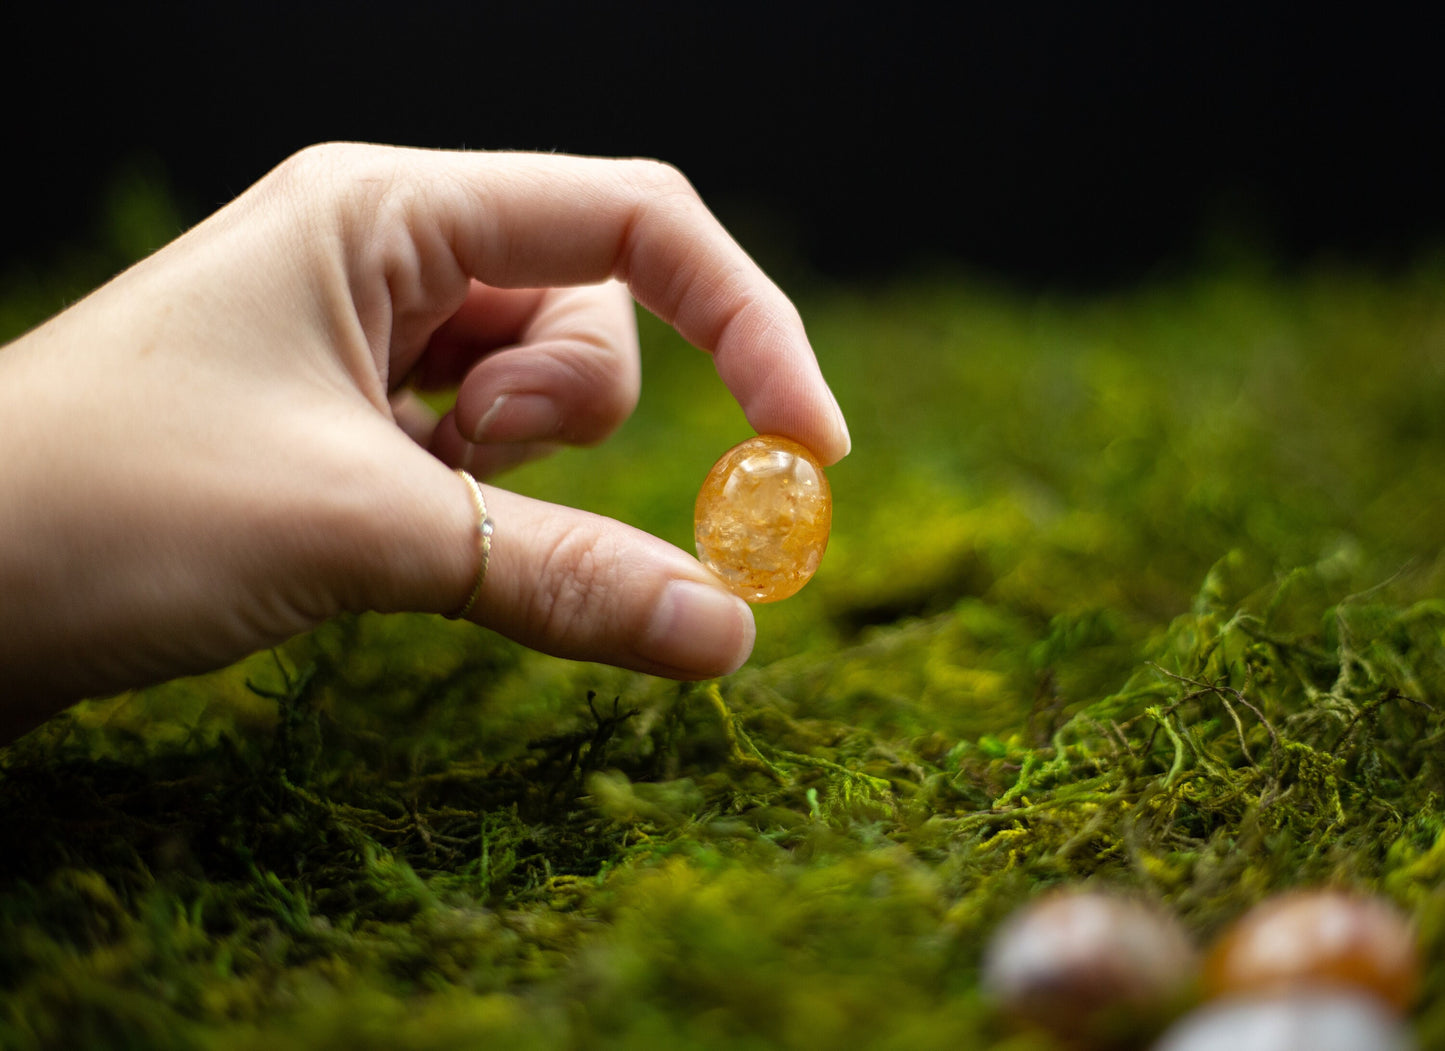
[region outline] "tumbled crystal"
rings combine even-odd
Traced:
[[[987,997],[1009,1017],[1027,1026],[1052,1031],[1074,1049],[1134,1046],[1133,1036],[1149,1032],[1191,984],[1197,963],[1197,951],[1179,919],[1145,901],[1112,891],[1068,890],[1048,893],[1013,913],[994,933],[983,959],[980,984]]]
[[[704,481],[695,507],[695,538],[699,558],[737,594],[752,604],[777,601],[795,594],[814,574],[826,549],[831,525],[831,492],[821,465],[807,449],[791,439],[767,435],[746,440],[723,455]]]
[[[1211,1003],[1186,1015],[1154,1045],[1151,1051],[1344,1051],[1412,1051],[1416,1046],[1407,1027],[1381,1003],[1372,997],[1337,989],[1303,988],[1283,994],[1239,996]]]
[[[1393,904],[1383,899],[1337,890],[1296,890],[1266,900],[1242,917],[1217,940],[1205,962],[1203,983],[1206,995],[1223,996],[1329,986],[1352,988],[1375,996],[1402,1013],[1410,1008],[1420,987],[1422,965],[1412,924]]]

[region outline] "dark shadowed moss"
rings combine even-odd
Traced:
[[[1292,885],[1337,884],[1388,896],[1416,917],[1426,960],[1445,960],[1445,602],[1438,539],[1445,534],[1445,274],[1427,270],[1389,280],[1344,274],[1204,278],[1106,301],[1024,301],[952,280],[806,303],[811,333],[852,421],[856,452],[834,470],[835,540],[816,581],[793,601],[760,609],[756,658],[728,680],[688,686],[530,654],[472,627],[427,617],[350,617],[224,672],[78,707],[0,754],[0,1047],[453,1049],[495,1039],[515,1048],[1048,1048],[1044,1037],[1008,1030],[976,991],[982,944],[1004,915],[1041,889],[1069,881],[1128,887],[1168,905],[1203,939],[1264,896]],[[702,357],[648,322],[644,408],[611,444],[519,471],[517,488],[624,518],[686,547],[693,494],[716,454],[747,433]],[[1445,1047],[1445,965],[1432,964],[1414,1022],[1424,1047]]]

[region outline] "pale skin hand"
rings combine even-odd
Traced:
[[[633,409],[639,389],[635,326],[627,291],[714,357],[718,372],[758,431],[794,437],[831,464],[848,452],[848,434],[791,303],[730,239],[681,176],[663,164],[539,155],[433,152],[335,144],[300,152],[219,213],[0,354],[0,742],[17,735],[77,699],[222,666],[348,610],[453,612],[468,594],[478,566],[475,513],[458,465],[482,478],[558,443],[600,441]],[[622,523],[483,486],[497,531],[485,587],[469,618],[538,650],[686,679],[725,674],[745,661],[754,639],[751,612],[690,555]],[[401,387],[461,380],[457,409],[437,423]]]

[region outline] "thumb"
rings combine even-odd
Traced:
[[[658,538],[605,517],[532,499],[490,486],[480,486],[493,530],[483,583],[467,618],[534,649],[562,657],[600,662],[678,679],[708,678],[736,671],[751,652],[755,633],[752,611],[693,557]],[[468,599],[482,566],[478,513],[468,482],[407,441],[397,456],[413,460],[388,472],[378,522],[378,557],[368,558],[369,595],[353,597],[362,608],[455,613]]]

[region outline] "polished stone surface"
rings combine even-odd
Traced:
[[[1154,1045],[1151,1051],[1367,1051],[1415,1051],[1416,1046],[1406,1026],[1375,998],[1332,989],[1310,989],[1277,996],[1242,996],[1211,1003],[1185,1016]]]
[[[716,463],[701,487],[695,510],[695,538],[699,558],[739,596],[751,603],[774,602],[793,595],[815,574],[827,545],[831,525],[832,505],[829,485],[819,461],[801,444],[778,436],[759,436],[733,447]]]
[[[1294,891],[1266,900],[1228,929],[1209,952],[1203,972],[1206,995],[1225,996],[1318,987],[1348,988],[1373,995],[1402,1013],[1411,1006],[1421,982],[1421,963],[1413,929],[1408,920],[1389,901],[1341,891]]]
[[[1004,1014],[1029,1027],[1053,1032],[1072,1050],[1135,1045],[1125,1037],[1136,1027],[1146,1031],[1158,1012],[1167,1010],[1194,978],[1198,955],[1189,936],[1175,916],[1145,901],[1115,893],[1067,889],[1045,894],[1016,911],[994,932],[982,960],[980,989]]]

